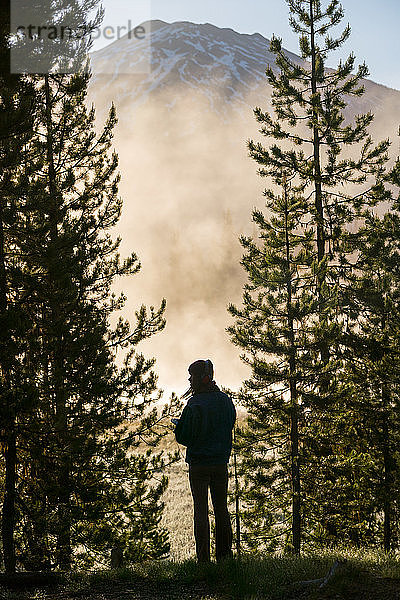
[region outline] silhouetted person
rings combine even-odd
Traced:
[[[189,466],[189,479],[194,505],[194,530],[197,558],[199,562],[210,562],[210,531],[208,511],[208,487],[210,489],[215,518],[216,561],[232,556],[232,530],[227,504],[228,474],[227,464],[229,460],[232,447],[232,431],[236,417],[235,408],[230,397],[221,391],[213,380],[213,366],[210,360],[198,360],[189,366],[189,381],[192,395],[189,399],[176,425],[175,434],[177,442],[187,447],[186,460]]]

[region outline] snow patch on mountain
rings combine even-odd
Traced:
[[[89,96],[96,100],[99,118],[103,119],[112,100],[118,107],[127,106],[131,114],[135,107],[146,105],[154,98],[163,98],[166,110],[174,110],[179,104],[179,98],[184,99],[189,91],[207,103],[210,110],[214,111],[225,121],[229,120],[227,112],[245,113],[263,98],[263,106],[267,107],[269,103],[265,70],[267,65],[278,71],[274,56],[269,50],[269,40],[258,34],[240,34],[228,28],[219,28],[209,23],[197,24],[186,22],[168,23],[154,19],[142,24],[147,34],[146,39],[139,40],[128,34],[106,47],[90,55],[93,75],[90,83]],[[366,94],[359,98],[349,98],[348,114],[353,115],[370,110],[383,115],[388,109],[398,106],[400,97],[397,91],[366,81]],[[305,65],[302,58],[285,50],[288,57],[296,63]]]
[[[223,95],[228,101],[244,102],[249,90],[265,82],[265,69],[268,64],[275,65],[273,56],[269,51],[269,41],[258,34],[240,34],[230,29],[222,29],[210,24],[199,25],[187,22],[179,22],[170,24],[159,21],[152,21],[142,24],[149,36],[148,41],[133,39],[127,35],[104,48],[91,54],[91,63],[93,74],[91,88],[113,89],[119,101],[126,101],[143,103],[150,94],[166,88],[190,87],[215,102]],[[295,61],[301,60],[295,55],[290,55]],[[140,69],[144,72],[135,75]],[[135,81],[132,86],[132,75]],[[150,69],[146,69],[146,65],[150,65]]]

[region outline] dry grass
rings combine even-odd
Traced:
[[[0,586],[0,600],[73,600],[80,598],[87,600],[400,600],[400,562],[398,557],[386,555],[380,551],[369,552],[344,549],[337,552],[327,551],[296,557],[262,554],[224,561],[220,563],[197,564],[195,560],[176,561],[150,561],[133,565],[128,569],[117,571],[99,571],[95,573],[72,573],[64,576],[58,585],[45,588],[13,589]],[[321,590],[319,580],[325,577],[332,565],[338,559],[342,559],[342,566]]]
[[[193,533],[193,506],[188,477],[188,465],[182,460],[168,468],[169,484],[163,498],[165,505],[164,513],[160,524],[168,529],[170,536],[171,549],[170,558],[175,561],[185,560],[193,557],[195,553],[195,549]]]

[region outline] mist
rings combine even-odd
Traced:
[[[240,359],[240,350],[231,343],[225,328],[233,322],[226,309],[230,301],[239,306],[246,275],[239,262],[243,253],[238,239],[240,234],[251,235],[255,233],[251,218],[253,208],[265,208],[262,191],[271,184],[257,175],[257,165],[248,157],[246,139],[261,139],[252,109],[256,104],[265,109],[270,107],[269,88],[265,84],[251,90],[243,103],[226,104],[226,90],[220,89],[220,98],[217,103],[195,89],[170,86],[146,97],[146,102],[130,102],[117,91],[128,82],[110,81],[99,77],[89,95],[89,102],[94,101],[97,109],[97,129],[101,128],[111,102],[115,102],[119,122],[115,129],[114,146],[119,156],[121,177],[120,194],[123,199],[123,213],[115,233],[122,236],[121,254],[137,253],[142,265],[140,274],[116,283],[116,291],[123,290],[128,299],[122,316],[134,321],[134,313],[142,303],[158,307],[163,297],[167,299],[166,326],[164,331],[143,342],[138,349],[146,355],[155,357],[160,386],[168,395],[172,390],[180,394],[187,388],[187,367],[199,357],[213,360],[216,383],[236,391],[250,372]],[[371,110],[371,102],[379,102],[379,108],[371,132],[376,140],[390,137],[395,140],[398,125],[396,121],[400,106],[399,93],[369,82],[367,99],[360,109]]]

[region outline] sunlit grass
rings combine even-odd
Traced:
[[[181,561],[151,561],[134,565],[130,569],[92,573],[88,575],[75,575],[70,581],[71,587],[89,590],[92,586],[107,585],[113,582],[128,582],[133,583],[140,580],[159,585],[167,582],[176,586],[187,585],[205,584],[212,597],[251,600],[278,600],[290,597],[295,598],[299,582],[323,578],[337,559],[346,559],[346,563],[341,567],[330,581],[326,589],[338,592],[350,586],[356,587],[368,578],[372,582],[381,578],[388,578],[400,580],[400,561],[398,556],[384,554],[383,552],[345,549],[338,551],[323,551],[298,557],[263,555],[243,557],[239,560],[235,558],[221,563],[199,564],[193,559]],[[318,584],[310,584],[307,588],[312,598],[319,598]]]
[[[193,533],[193,507],[188,478],[188,468],[183,460],[165,470],[170,479],[169,487],[163,497],[165,508],[161,524],[170,532],[171,552],[167,560],[153,561],[132,565],[129,569],[114,571],[101,571],[87,575],[77,575],[71,578],[68,585],[76,590],[88,591],[94,586],[108,585],[114,582],[132,584],[146,581],[152,585],[164,584],[168,586],[178,586],[204,584],[207,588],[207,599],[260,600],[293,600],[305,596],[313,600],[321,598],[347,598],[350,589],[352,598],[358,598],[357,591],[379,583],[386,578],[400,581],[400,557],[377,550],[361,550],[345,547],[334,550],[319,550],[313,553],[303,553],[301,557],[261,554],[255,556],[245,555],[240,559],[228,560],[221,564],[198,565],[195,559],[195,545]],[[303,586],[300,582],[324,578],[337,559],[347,561],[337,571],[321,593],[317,583]],[[167,450],[175,449],[175,443],[171,436],[164,442]],[[397,596],[387,595],[388,600]],[[380,591],[375,598],[380,599]],[[234,484],[230,479],[230,487]],[[234,512],[231,505],[232,518]]]

